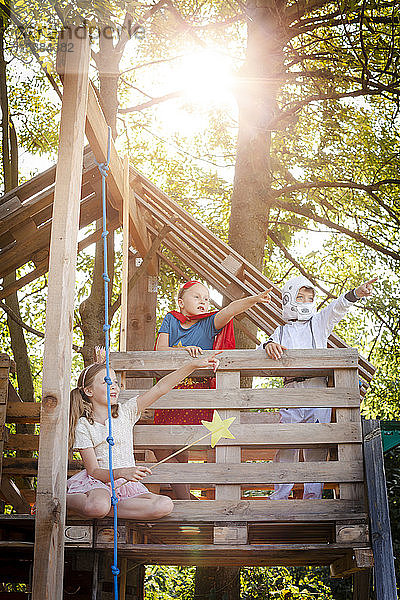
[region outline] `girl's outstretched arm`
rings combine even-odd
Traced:
[[[270,297],[269,293],[272,288],[269,288],[268,290],[256,295],[246,297],[242,299],[233,301],[229,305],[222,309],[215,315],[214,322],[215,328],[219,329],[223,327],[234,317],[250,308],[259,302],[264,303],[270,302]]]
[[[110,474],[108,469],[100,468],[95,454],[94,447],[82,449],[79,450],[84,466],[88,474],[94,478],[104,483],[110,482]],[[144,478],[147,474],[151,474],[151,470],[147,467],[138,465],[130,467],[113,468],[114,479],[123,478],[130,481],[139,481]]]
[[[170,391],[184,379],[197,369],[203,369],[207,368],[215,370],[217,367],[219,362],[216,356],[222,352],[218,351],[207,357],[203,357],[192,360],[186,363],[181,367],[159,380],[157,384],[143,394],[137,397],[137,405],[140,412],[152,404],[158,399]]]

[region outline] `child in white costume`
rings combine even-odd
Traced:
[[[374,279],[367,282],[355,289],[342,295],[317,313],[316,304],[316,290],[314,285],[302,275],[291,279],[286,283],[282,291],[283,317],[286,323],[275,330],[264,346],[268,357],[278,360],[282,357],[285,349],[303,349],[326,348],[328,339],[334,327],[346,314],[353,304],[359,299],[371,295]],[[331,408],[292,408],[280,410],[280,423],[329,423],[331,419]],[[325,377],[315,377],[309,378],[295,377],[285,379],[283,387],[292,388],[312,388],[325,387],[327,383]],[[325,461],[327,457],[327,449],[323,448],[303,449],[304,460],[311,462]],[[303,499],[318,499],[322,497],[323,483],[305,483]],[[280,449],[274,459],[278,462],[292,463],[298,461],[299,449]],[[274,485],[275,492],[269,497],[272,499],[287,499],[292,489],[294,483]]]

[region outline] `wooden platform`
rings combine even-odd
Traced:
[[[174,390],[156,403],[155,408],[217,408],[223,418],[236,417],[231,429],[236,439],[221,439],[213,450],[204,442],[192,448],[188,463],[168,463],[161,465],[146,480],[146,484],[160,486],[162,491],[173,497],[172,483],[187,483],[200,500],[174,500],[174,510],[169,516],[155,522],[119,521],[118,540],[120,554],[140,563],[187,565],[244,565],[265,566],[330,565],[334,575],[344,575],[371,568],[373,562],[368,523],[369,519],[364,482],[363,443],[359,408],[358,353],[352,350],[289,351],[280,363],[267,359],[264,351],[224,351],[217,377],[217,389]],[[35,517],[27,514],[35,499],[34,490],[23,486],[23,478],[36,476],[37,458],[11,456],[21,449],[37,452],[39,434],[12,434],[5,424],[40,422],[40,403],[23,403],[8,382],[9,362],[4,359],[0,366],[0,382],[2,386],[3,446],[8,455],[3,458],[2,498],[21,514],[0,516],[0,570],[7,565],[11,555],[27,561],[33,552]],[[179,448],[202,435],[205,429],[200,425],[154,425],[148,412],[134,429],[136,459],[151,466],[157,448]],[[133,352],[112,354],[112,367],[132,378],[162,375],[180,366],[188,358],[178,351],[165,352]],[[110,553],[113,543],[112,521],[108,519],[92,522],[69,515],[65,529],[65,548]],[[312,388],[312,393],[280,388],[240,389],[240,377],[244,374],[272,376],[329,376],[335,387]],[[331,406],[335,408],[334,422],[326,424],[280,424],[277,407],[308,407]],[[301,496],[303,483],[323,481],[332,498],[319,500],[288,499],[279,501],[268,499],[274,483],[290,483],[295,481],[294,496]],[[330,460],[323,462],[278,463],[273,461],[277,450],[288,447],[309,448],[318,446],[329,448]],[[69,464],[70,474],[83,467],[76,459]],[[138,391],[123,390],[120,401],[125,401]]]

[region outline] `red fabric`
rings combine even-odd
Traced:
[[[155,409],[154,424],[201,424],[201,420],[211,421],[213,417],[214,409]],[[233,320],[231,319],[214,338],[213,349],[235,349],[235,342]],[[178,389],[216,389],[216,377],[192,378],[188,377],[175,388]],[[219,311],[211,312],[199,315],[194,315],[186,316],[176,310],[170,312],[182,323],[189,321],[194,321],[215,314]],[[158,336],[157,336],[154,349],[156,347]]]

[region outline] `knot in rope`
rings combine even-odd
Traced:
[[[98,168],[100,172],[103,177],[107,177],[107,176],[109,172],[109,165],[106,163],[99,163],[96,161]]]
[[[108,375],[106,375],[104,379],[104,380],[108,385],[112,385],[112,381],[110,376]]]
[[[110,279],[107,273],[103,273],[103,275],[102,276],[104,281],[108,283],[110,282]]]
[[[118,502],[118,498],[116,496],[112,496],[111,498],[111,502],[112,506],[116,506]]]
[[[111,446],[114,446],[115,443],[113,438],[112,436],[108,436],[106,439],[107,443]]]
[[[111,568],[112,573],[114,576],[118,576],[120,574],[120,570],[119,569],[116,565],[112,565]]]

